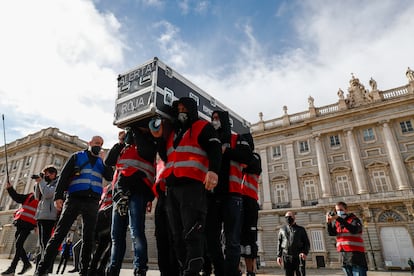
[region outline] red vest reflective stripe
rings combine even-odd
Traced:
[[[104,186],[103,192],[101,198],[100,206],[99,210],[102,210],[106,208],[107,206],[112,205],[112,191],[109,191],[108,193],[108,186],[106,186],[105,188]]]
[[[253,174],[244,174],[243,177],[242,194],[252,198],[256,200],[257,202],[258,198],[258,183],[259,175]]]
[[[155,163],[148,162],[148,161],[140,157],[137,151],[137,145],[129,145],[122,151],[118,160],[116,164],[116,168],[119,172],[126,176],[130,176],[139,170],[143,172],[147,176],[143,180],[149,188],[152,188],[154,182],[155,176]]]
[[[337,251],[343,251],[347,252],[354,251],[365,252],[364,244],[363,241],[362,237],[362,233],[354,234],[350,233],[348,229],[344,228],[341,227],[339,222],[335,223],[337,234]],[[350,224],[355,216],[349,216],[346,221]]]
[[[184,134],[176,149],[173,146],[174,133],[171,134],[167,142],[167,160],[165,176],[167,177],[172,173],[177,177],[185,177],[197,180],[203,182],[209,167],[209,164],[206,152],[201,147],[198,142],[198,137],[202,130],[209,122],[202,120],[197,120]]]
[[[156,167],[156,179],[155,184],[153,187],[153,192],[158,198],[159,194],[158,196],[157,186],[159,186],[161,191],[165,192],[166,190],[165,178],[166,178],[167,171],[165,168],[165,163],[161,160],[159,160]]]
[[[234,193],[242,194],[242,184],[243,178],[242,169],[242,165],[238,162],[232,160],[230,161],[229,180],[229,192]],[[232,134],[231,139],[231,144],[230,144],[233,149],[236,147],[238,135],[234,134]]]
[[[35,215],[38,204],[38,200],[34,198],[34,194],[30,193],[22,205],[16,212],[14,216],[14,220],[22,220],[32,224],[36,226],[36,222]],[[33,199],[30,201],[31,197]]]

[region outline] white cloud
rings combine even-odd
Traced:
[[[119,33],[120,24],[112,14],[100,14],[90,2],[75,0],[68,1],[50,0],[41,2],[25,1],[3,1],[0,5],[0,33],[3,38],[1,55],[0,73],[3,77],[0,86],[2,102],[10,105],[19,116],[35,118],[38,122],[45,121],[64,131],[88,136],[82,139],[89,139],[89,135],[108,133],[113,130],[111,113],[116,92],[116,73],[112,69],[123,62],[123,46],[122,37]],[[79,128],[88,129],[86,133],[77,133]],[[42,125],[47,128],[52,125]],[[114,138],[117,132],[113,131]]]

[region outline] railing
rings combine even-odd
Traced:
[[[330,113],[334,113],[338,111],[339,111],[339,107],[338,103],[334,103],[336,104],[333,104],[321,107],[316,109],[318,115],[326,115]]]
[[[383,100],[385,100],[398,97],[405,95],[409,93],[408,89],[408,85],[400,87],[385,91],[380,92],[381,95]]]
[[[266,121],[260,121],[257,123],[251,125],[251,131],[256,132],[285,126],[286,124],[290,124],[299,123],[307,120],[312,118],[310,110],[302,112],[288,115]],[[380,96],[383,101],[405,96],[410,94],[409,89],[409,85],[399,87],[384,91],[379,91]],[[340,111],[339,107],[339,103],[332,104],[316,108],[315,109],[316,118],[327,115],[336,113]]]
[[[296,113],[296,114],[289,115],[289,121],[292,123],[296,123],[300,122],[305,121],[305,120],[310,118],[310,113],[309,111],[305,111],[305,112]]]

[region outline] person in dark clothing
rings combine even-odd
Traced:
[[[165,170],[165,164],[160,158],[157,163],[157,178],[153,189],[157,199],[154,216],[155,232],[157,251],[158,265],[161,276],[179,276],[179,265],[173,247],[173,239],[171,229],[168,220],[166,205],[166,186],[164,174]]]
[[[262,171],[260,154],[254,153],[252,159],[243,170],[243,183],[242,187],[243,199],[242,225],[241,242],[241,254],[244,258],[246,266],[246,276],[256,276],[255,271],[257,266],[256,262],[258,250],[257,241],[257,229],[259,205],[258,203],[259,177]],[[254,149],[253,139],[251,139],[251,143],[248,144]]]
[[[94,235],[99,203],[103,188],[103,179],[112,180],[113,172],[112,168],[105,165],[100,155],[103,143],[103,139],[99,136],[94,136],[89,143],[88,149],[74,153],[68,160],[64,166],[58,181],[55,193],[55,205],[58,211],[62,210],[61,214],[54,233],[47,245],[45,254],[39,264],[35,273],[36,276],[47,275],[47,270],[57,253],[58,248],[66,236],[78,215],[82,214],[82,235],[83,243],[81,253],[81,265],[80,276],[86,275],[90,260],[92,248],[94,240]],[[67,191],[67,197],[63,205],[65,191]]]
[[[14,275],[15,270],[20,259],[23,261],[23,269],[17,274],[23,274],[31,268],[31,265],[24,248],[24,243],[32,230],[35,228],[36,224],[35,215],[36,209],[38,205],[38,201],[35,197],[33,193],[25,194],[18,194],[11,184],[7,181],[6,186],[7,191],[13,200],[18,203],[23,205],[15,212],[13,224],[16,226],[15,239],[16,249],[14,257],[10,266],[7,270],[1,273],[1,275]]]
[[[207,191],[211,191],[218,184],[218,174],[221,162],[221,151],[220,142],[214,129],[209,123],[198,118],[197,103],[193,98],[183,97],[173,103],[174,123],[173,130],[169,133],[164,133],[166,139],[162,139],[163,131],[163,123],[158,130],[151,129],[152,134],[158,138],[160,156],[166,164],[167,206],[167,214],[173,237],[174,248],[180,265],[181,275],[199,275],[203,265],[205,234],[204,236],[206,214],[207,210],[206,197]]]
[[[129,224],[131,237],[134,248],[134,257],[133,261],[134,269],[134,275],[146,275],[148,259],[147,245],[147,241],[145,233],[145,220],[146,212],[151,211],[154,195],[152,191],[152,187],[155,180],[155,169],[156,145],[155,140],[147,129],[134,125],[128,127],[126,132],[119,133],[119,142],[112,147],[107,156],[105,164],[109,166],[116,166],[116,170],[113,183],[113,203],[112,226],[111,235],[112,239],[111,258],[110,264],[106,275],[115,276],[119,275],[126,248],[126,233]]]
[[[252,151],[248,143],[240,135],[231,133],[230,119],[227,111],[213,111],[211,119],[211,124],[216,130],[222,145],[222,162],[218,177],[218,183],[213,192],[207,195],[208,201],[208,207],[206,228],[207,244],[207,251],[214,267],[214,274],[218,276],[238,276],[241,250],[240,247],[240,240],[242,221],[242,164],[248,164],[252,157]],[[225,240],[225,248],[223,253],[220,237],[223,229]]]
[[[63,274],[65,270],[68,259],[72,256],[72,243],[70,239],[68,238],[64,244],[62,245],[61,258],[57,269],[56,274],[59,274],[60,269],[63,263],[62,271],[61,269],[61,274]]]
[[[89,271],[89,276],[99,276],[104,275],[107,264],[110,257],[111,245],[111,236],[112,214],[112,190],[111,183],[104,188],[104,192],[101,199],[98,214],[95,237],[96,241],[96,247],[90,264]]]
[[[365,249],[362,237],[363,226],[361,220],[352,213],[348,213],[348,208],[346,202],[338,202],[335,206],[335,212],[330,212],[326,215],[327,229],[329,236],[336,236],[337,242],[337,251],[341,253],[342,257],[342,265],[345,275],[350,276],[355,275],[362,276],[366,276],[368,270],[365,252]]]
[[[295,219],[295,214],[289,210],[285,215],[286,225],[279,229],[278,239],[277,262],[279,265],[284,267],[286,276],[294,276],[295,272],[297,276],[306,276],[305,261],[310,249],[310,242],[306,232],[305,228],[296,224]]]

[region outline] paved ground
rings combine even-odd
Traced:
[[[340,275],[344,275],[341,270],[321,269],[307,269],[307,275],[310,276],[331,275],[332,276]],[[392,271],[369,271],[367,276],[407,276],[411,275],[410,272]],[[278,268],[261,268],[258,272],[257,276],[266,275],[283,276],[285,272]],[[11,262],[11,259],[0,259],[0,273],[6,270]],[[62,276],[77,276],[77,273],[68,273],[73,267],[71,262],[66,268],[66,272]],[[133,270],[125,268],[121,272],[120,276],[129,276],[133,275]],[[160,276],[159,272],[155,270],[151,270],[147,272],[147,276]],[[25,274],[26,275],[33,275],[34,271],[34,267]],[[21,269],[21,263],[19,263],[16,272],[19,272]],[[124,268],[125,267],[130,267],[130,264],[125,264]],[[57,267],[57,263],[54,268],[55,270]],[[57,275],[55,274],[48,274],[51,275]]]

